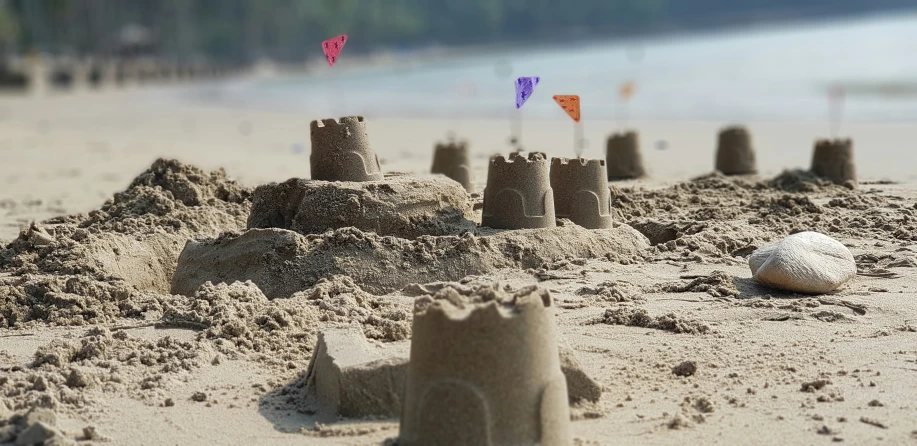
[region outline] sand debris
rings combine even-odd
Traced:
[[[714,271],[708,275],[686,276],[681,276],[682,279],[690,279],[691,281],[685,284],[679,283],[672,283],[659,286],[658,290],[671,293],[698,292],[704,292],[714,297],[734,297],[741,294],[734,284],[733,276],[721,271]]]
[[[625,306],[615,308],[607,309],[599,322],[610,325],[619,325],[657,329],[674,333],[695,334],[705,334],[711,331],[709,326],[702,322],[693,320],[687,320],[680,318],[673,313],[669,313],[661,316],[651,317],[645,309]]]

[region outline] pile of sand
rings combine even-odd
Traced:
[[[410,239],[425,235],[455,235],[476,230],[476,224],[471,220],[473,213],[469,196],[459,184],[446,178],[417,178],[404,174],[387,174],[383,181],[363,182],[334,182],[311,180],[291,179],[282,183],[272,183],[257,187],[252,198],[253,206],[248,222],[247,228],[275,228],[288,229],[304,235],[321,233],[343,227],[353,227],[382,236],[393,236]]]
[[[247,229],[252,211],[252,191],[233,182],[222,171],[208,172],[175,161],[158,160],[125,190],[91,213],[59,217],[31,225],[0,251],[0,328],[33,329],[48,325],[83,326],[77,335],[42,344],[27,365],[0,366],[0,443],[31,429],[52,432],[63,441],[99,435],[93,430],[66,433],[51,423],[36,429],[37,420],[25,421],[37,408],[107,417],[94,411],[102,400],[114,396],[134,398],[154,407],[193,397],[167,389],[226,358],[255,361],[269,369],[274,384],[293,382],[265,401],[298,411],[297,404],[280,403],[296,397],[319,333],[330,327],[357,326],[371,342],[393,343],[411,338],[412,296],[439,293],[442,298],[460,301],[477,289],[473,281],[490,282],[497,270],[524,270],[536,279],[566,281],[569,294],[558,300],[559,312],[595,307],[593,313],[573,323],[579,330],[590,324],[636,326],[685,336],[710,334],[722,326],[649,307],[646,293],[703,292],[734,305],[773,312],[768,322],[807,317],[822,322],[843,322],[867,311],[849,302],[829,299],[740,299],[733,275],[719,271],[681,277],[681,282],[652,284],[625,277],[588,282],[584,266],[606,260],[625,265],[710,263],[735,264],[762,245],[801,230],[816,230],[835,237],[909,242],[917,239],[914,209],[898,197],[834,185],[800,172],[787,172],[769,181],[712,175],[664,188],[613,188],[617,228],[589,231],[565,221],[553,229],[504,231],[467,227],[466,209],[447,211],[439,216],[461,223],[455,226],[426,226],[437,235],[401,232],[402,238],[344,226],[314,233],[291,218],[278,227]],[[894,277],[889,268],[916,265],[908,255],[858,255],[855,260],[863,275]],[[673,428],[701,422],[709,406],[698,399],[685,404]],[[135,327],[193,329],[152,340],[132,334]],[[384,209],[384,189],[354,192],[365,202]],[[0,364],[14,364],[1,351]]]
[[[917,225],[913,207],[903,205],[904,198],[885,195],[873,190],[855,190],[828,182],[801,171],[787,171],[770,180],[726,176],[716,173],[661,189],[629,188],[613,188],[616,220],[625,222],[641,232],[652,242],[654,249],[646,255],[647,260],[681,260],[722,263],[732,257],[746,257],[758,247],[796,232],[817,231],[836,238],[851,237],[891,238],[906,241],[914,240],[917,235]],[[861,211],[856,213],[845,212],[851,209]]]
[[[229,180],[223,171],[208,173],[176,161],[160,159],[133,181],[128,189],[116,195],[98,210],[89,213],[54,218],[28,228],[0,252],[0,327],[19,327],[34,320],[57,325],[76,325],[107,322],[116,317],[138,317],[151,309],[152,293],[167,293],[179,254],[188,240],[214,235],[244,227],[250,206],[248,199],[250,191]]]
[[[481,236],[468,233],[458,236],[424,236],[411,240],[363,232],[355,228],[344,228],[320,234],[306,236],[284,229],[254,229],[189,244],[180,257],[172,285],[172,294],[189,294],[204,282],[226,282],[250,280],[259,286],[269,298],[284,298],[314,285],[320,279],[334,275],[350,276],[357,285],[373,293],[382,294],[398,290],[409,284],[436,281],[456,281],[470,275],[486,274],[501,268],[537,268],[545,263],[572,257],[585,258],[603,257],[611,253],[618,255],[636,255],[648,246],[646,239],[631,227],[624,225],[612,229],[590,230],[571,225],[548,229],[507,231]]]

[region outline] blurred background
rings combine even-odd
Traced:
[[[210,169],[223,167],[234,177],[250,185],[309,175],[309,120],[354,115],[366,116],[371,141],[386,171],[429,172],[433,143],[451,136],[468,139],[476,160],[475,181],[483,187],[488,156],[511,150],[510,139],[517,138],[523,148],[568,157],[575,153],[573,123],[551,98],[557,94],[581,95],[585,157],[604,158],[605,139],[614,131],[637,129],[651,181],[676,181],[712,171],[717,131],[727,124],[746,124],[752,132],[762,176],[808,165],[816,137],[853,137],[859,176],[864,179],[917,180],[917,152],[909,147],[917,136],[917,2],[909,0],[0,0],[0,238],[10,238],[27,219],[93,209],[162,155]],[[520,76],[539,76],[541,81],[521,111],[515,108],[514,80]],[[334,67],[328,66],[320,43],[342,34],[350,36]]]
[[[822,119],[826,116],[831,88],[844,88],[847,119],[884,120],[917,118],[917,56],[917,4],[912,0],[185,0],[0,0],[0,49],[3,55],[2,78],[7,88],[25,88],[30,81],[63,90],[79,85],[147,83],[259,73],[263,81],[198,93],[194,99],[338,115],[358,113],[369,116],[480,118],[505,116],[514,94],[509,85],[516,76],[541,76],[542,99],[558,93],[582,96],[584,117],[614,119]],[[320,50],[320,41],[345,33],[350,36],[339,63],[329,69]],[[526,117],[556,116],[554,104],[540,99],[526,106]],[[629,81],[635,86],[633,98],[621,98],[620,88]]]

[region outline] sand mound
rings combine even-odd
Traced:
[[[571,225],[557,228],[498,232],[489,236],[477,236],[467,233],[460,236],[431,237],[425,236],[412,240],[380,236],[353,228],[340,229],[320,235],[304,236],[294,232],[280,229],[255,229],[188,244],[181,256],[172,283],[172,293],[189,295],[205,282],[230,282],[250,280],[259,286],[268,298],[284,298],[315,285],[321,278],[337,275],[348,275],[359,287],[376,294],[383,294],[400,289],[408,284],[438,281],[455,281],[469,275],[484,274],[504,267],[535,268],[544,263],[569,257],[590,258],[601,257],[607,254],[635,254],[649,246],[646,238],[627,225],[601,230],[589,230]]]
[[[752,177],[728,177],[717,172],[669,187],[656,189],[612,187],[615,219],[633,226],[650,240],[654,247],[646,255],[648,260],[683,260],[725,263],[733,257],[746,257],[756,249],[776,238],[803,231],[817,231],[835,237],[867,237],[917,240],[917,220],[912,218],[913,206],[905,205],[900,197],[882,195],[876,190],[855,190],[823,180],[806,171],[786,171],[773,179],[759,180]],[[851,214],[850,209],[864,212]]]
[[[131,316],[142,310],[130,299],[141,291],[168,292],[178,256],[187,240],[218,235],[224,231],[241,229],[249,210],[248,191],[227,178],[222,171],[208,173],[174,161],[160,159],[136,179],[128,189],[116,195],[98,210],[89,213],[54,218],[31,226],[0,253],[0,294],[0,328],[39,319],[58,324],[80,324],[116,316]]]
[[[404,238],[413,238],[423,235],[441,235],[458,234],[475,229],[475,223],[468,219],[473,213],[465,190],[454,181],[444,178],[415,178],[401,174],[387,175],[383,181],[353,182],[334,182],[292,179],[280,184],[273,183],[256,188],[252,199],[253,205],[247,228],[275,228],[288,229],[304,235],[322,233],[328,230],[346,227],[355,227],[364,231]]]

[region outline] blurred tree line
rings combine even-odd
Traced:
[[[551,36],[594,33],[627,33],[667,26],[701,23],[712,14],[748,15],[816,6],[826,10],[836,10],[877,7],[881,4],[910,3],[914,0],[700,0],[85,0],[0,0],[0,48],[10,51],[40,50],[78,55],[112,54],[118,43],[120,29],[129,24],[140,25],[150,30],[162,55],[181,59],[201,55],[228,61],[249,61],[261,56],[284,60],[302,60],[320,41],[342,33],[349,33],[348,50],[359,51],[380,47],[397,48],[423,46],[433,43],[448,44],[488,43],[496,41],[549,40]]]

